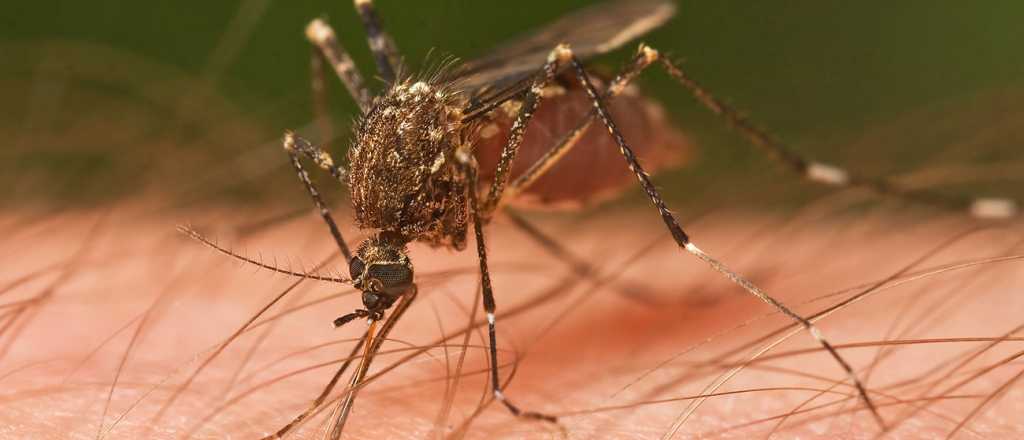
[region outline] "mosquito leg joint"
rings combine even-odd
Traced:
[[[849,175],[846,171],[838,167],[818,162],[812,162],[808,164],[805,173],[806,177],[810,180],[834,186],[843,186],[849,184],[850,180]]]
[[[1006,219],[1016,216],[1019,210],[1017,203],[1013,200],[1002,198],[977,198],[970,204],[969,211],[972,216],[982,219]]]
[[[311,21],[307,26],[305,30],[306,37],[312,42],[318,45],[323,44],[334,39],[335,35],[333,29],[329,26],[321,19],[318,18]]]
[[[645,61],[645,63],[649,64],[655,62],[660,56],[659,52],[655,49],[651,47],[644,43],[640,43],[638,50],[638,53],[642,55]]]
[[[549,55],[548,60],[549,63],[555,62],[562,63],[567,62],[573,58],[573,52],[568,43],[560,43],[555,47]]]

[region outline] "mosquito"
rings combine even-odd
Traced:
[[[791,151],[706,90],[676,63],[644,43],[612,79],[604,80],[584,67],[585,59],[614,50],[666,23],[676,11],[670,0],[617,0],[583,8],[497,49],[485,57],[460,65],[449,63],[423,75],[407,74],[396,44],[384,28],[371,0],[355,0],[384,90],[374,95],[330,26],[323,19],[314,19],[305,30],[314,50],[312,65],[315,113],[324,113],[324,71],[329,65],[361,110],[346,166],[338,165],[327,151],[290,131],[282,139],[285,152],[348,264],[350,279],[344,280],[360,290],[363,307],[334,320],[336,328],[358,319],[367,319],[369,329],[351,354],[363,353],[344,400],[336,413],[330,437],[338,439],[376,350],[417,294],[413,265],[406,247],[415,242],[439,248],[465,249],[470,228],[474,235],[488,330],[490,387],[493,397],[516,417],[556,423],[556,417],[519,407],[502,390],[497,352],[497,307],[490,274],[484,228],[498,211],[511,212],[508,204],[524,199],[550,204],[594,201],[636,179],[679,247],[803,327],[836,361],[881,430],[887,427],[873,399],[852,368],[811,320],[800,315],[699,247],[682,228],[638,159],[638,152],[662,157],[656,165],[668,164],[674,153],[656,145],[681,146],[680,135],[659,117],[655,104],[629,92],[634,79],[649,67],[657,65],[693,95],[700,104],[722,117],[755,147],[804,180],[837,187],[862,187],[882,195],[959,210],[980,218],[1008,218],[1017,214],[1015,201],[998,198],[961,199],[906,189],[885,181],[862,178],[836,166],[810,160]],[[371,234],[352,252],[300,159],[308,159],[349,189],[355,225]],[[354,358],[350,356],[307,410],[268,438],[280,438],[320,408]],[[532,235],[567,260],[572,258],[534,229]],[[527,136],[539,125],[561,134],[555,137]],[[514,222],[529,231],[524,218],[513,216]],[[551,110],[546,117],[539,109],[543,101]],[[554,123],[553,114],[559,112],[563,122]],[[571,107],[574,99],[586,105]],[[605,130],[590,127],[598,122]],[[642,110],[628,111],[631,104]]]

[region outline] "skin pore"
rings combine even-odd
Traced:
[[[595,268],[588,278],[555,259],[500,217],[487,230],[498,309],[498,341],[507,395],[522,407],[559,416],[563,428],[515,419],[489,397],[475,255],[412,245],[410,252],[420,293],[371,366],[369,376],[387,370],[359,393],[344,438],[660,438],[678,424],[677,438],[764,438],[873,438],[879,431],[836,363],[800,330],[752,363],[749,357],[793,331],[792,323],[673,246],[651,212],[639,210],[590,216],[539,216],[538,226]],[[334,330],[330,322],[362,305],[351,286],[297,279],[242,264],[176,232],[173,226],[186,223],[235,251],[274,266],[307,272],[327,260],[321,275],[348,275],[320,221],[313,214],[255,231],[232,226],[256,213],[196,211],[158,217],[144,215],[138,206],[119,205],[108,209],[37,216],[10,213],[1,219],[6,231],[0,314],[0,438],[257,438],[275,431],[308,406],[367,326],[361,319]],[[895,438],[1008,438],[1024,435],[1016,415],[1024,397],[1020,387],[1022,334],[1019,225],[981,225],[955,216],[909,213],[902,217],[877,212],[821,222],[808,209],[781,219],[718,211],[687,223],[695,242],[804,315],[809,316],[875,287],[867,296],[816,322],[869,388]],[[298,429],[292,438],[317,438],[348,379],[345,375],[322,412]],[[701,394],[711,394],[684,422],[681,417]],[[750,364],[712,391],[709,387],[742,364]],[[351,228],[345,230],[349,242],[363,238]],[[288,291],[258,318],[255,313]]]

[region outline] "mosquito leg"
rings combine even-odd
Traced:
[[[319,136],[321,140],[321,144],[325,150],[330,150],[330,145],[335,137],[333,126],[330,120],[327,101],[327,94],[325,76],[325,60],[315,47],[311,50],[310,63],[312,106],[314,121],[318,126]]]
[[[575,55],[570,53],[568,57],[578,79],[589,96],[598,115],[618,146],[631,171],[636,175],[641,186],[659,213],[677,245],[703,261],[751,294],[772,306],[798,323],[831,355],[844,370],[857,389],[865,404],[883,431],[886,427],[885,423],[862,383],[857,377],[849,363],[840,355],[817,327],[809,320],[796,313],[749,281],[697,247],[683,230],[667,207],[648,175],[643,169],[629,146],[609,114],[602,99],[590,80],[584,68]]]
[[[372,106],[372,95],[348,53],[340,44],[337,39],[334,31],[323,19],[315,19],[307,25],[305,32],[307,39],[320,50],[323,56],[330,64],[350,94],[356,101],[362,111],[366,111]]]
[[[547,60],[541,70],[541,74],[536,76],[533,80],[530,87],[526,92],[521,106],[510,130],[508,141],[502,151],[489,192],[481,207],[482,215],[489,217],[497,208],[508,180],[512,164],[523,140],[526,127],[533,115],[542,97],[543,89],[553,81],[560,65],[564,65],[567,60],[561,57],[565,52],[560,45],[550,53]]]
[[[352,378],[344,400],[340,404],[336,420],[332,429],[330,439],[335,440],[340,439],[342,431],[353,406],[357,392],[364,385],[363,381],[374,358],[387,338],[389,333],[417,296],[418,288],[414,284],[410,291],[404,294],[389,317],[376,335],[372,337],[372,343],[365,349],[363,357]]]
[[[347,185],[347,171],[343,168],[335,165],[333,159],[330,154],[303,138],[288,131],[285,136],[285,149],[299,154],[313,161],[317,166],[326,171],[343,185]]]
[[[982,198],[966,199],[918,191],[909,191],[889,182],[858,177],[839,167],[807,159],[790,150],[768,134],[754,126],[747,118],[714,96],[691,78],[674,63],[664,57],[659,60],[669,75],[690,91],[703,106],[722,117],[744,137],[751,143],[771,158],[808,181],[839,187],[861,187],[882,195],[886,195],[921,203],[964,211],[977,218],[1000,219],[1009,218],[1017,215],[1017,207],[1015,201],[1004,198]]]
[[[310,79],[314,120],[318,127],[322,148],[318,148],[307,141],[298,137],[294,140],[296,149],[302,154],[314,161],[322,168],[326,170],[342,183],[346,184],[344,170],[333,165],[333,159],[323,150],[330,150],[330,144],[335,136],[334,131],[327,108],[327,97],[324,58],[317,48],[312,48],[310,59]],[[238,233],[244,236],[292,219],[305,214],[308,210],[304,208],[282,213],[237,227]]]
[[[554,238],[539,229],[516,211],[506,207],[502,212],[513,222],[511,223],[541,246],[545,251],[570,267],[573,272],[579,277],[594,282],[601,282],[600,275],[597,268],[585,260],[580,258],[562,245]],[[643,294],[647,289],[628,288],[616,283],[614,287],[620,295],[629,299],[641,302],[647,305],[653,305],[658,301]]]
[[[286,132],[283,138],[283,148],[287,152],[300,180],[302,181],[328,227],[342,254],[347,262],[351,261],[352,255],[337,225],[316,188],[311,181],[308,174],[303,167],[299,158],[298,154],[306,155],[315,161],[318,165],[327,170],[336,178],[344,182],[344,171],[334,165],[327,153],[314,147],[308,142],[290,132]]]
[[[529,222],[516,211],[508,208],[504,208],[503,212],[510,219],[514,225],[537,243],[546,251],[566,264],[571,268],[574,273],[583,278],[594,279],[597,271],[595,267],[579,258],[559,243],[552,237],[546,234]]]
[[[368,43],[374,57],[380,77],[389,84],[394,83],[401,61],[396,44],[393,39],[384,29],[381,21],[372,0],[354,0],[354,5],[363,23],[367,36]]]
[[[359,341],[328,383],[307,410],[297,416],[289,423],[270,436],[266,437],[262,440],[281,439],[304,420],[314,414],[324,402],[333,390],[340,378],[363,349],[368,339],[373,339],[367,351],[373,356],[378,352],[381,345],[386,339],[391,330],[407,309],[416,295],[416,288],[414,285],[412,290],[400,299],[394,310],[386,320],[376,336],[372,336],[369,329]],[[344,425],[344,418],[339,422]],[[362,363],[365,356],[359,361]]]
[[[521,175],[511,182],[506,192],[506,196],[511,198],[523,191],[543,175],[572,149],[598,116],[594,108],[589,113],[580,119],[576,126],[564,135],[540,158],[535,162]],[[612,80],[602,98],[606,101],[611,99],[620,94],[636,76],[658,59],[658,53],[649,47],[641,44],[637,53],[632,62]]]
[[[289,432],[314,413],[327,398],[336,385],[340,378],[351,364],[357,357],[360,350],[369,336],[369,332],[367,332],[352,350],[349,355],[335,374],[318,396],[305,411],[297,416],[290,422],[271,435],[266,436],[261,440],[274,440],[283,438]]]
[[[333,165],[331,158],[324,150],[330,150],[329,144],[334,138],[334,131],[327,110],[326,82],[324,76],[324,59],[314,47],[310,59],[311,88],[312,94],[314,120],[318,127],[323,148],[318,148],[307,141],[296,136],[293,141],[298,151],[315,162],[330,173],[343,184],[347,184],[344,178],[345,174],[344,170]],[[308,208],[301,208],[287,211],[234,227],[235,231],[242,236],[252,234],[308,213]]]
[[[468,153],[459,151],[456,157],[464,166],[467,179],[467,191],[472,212],[473,222],[480,267],[483,303],[488,323],[490,368],[492,391],[494,398],[499,401],[515,416],[525,418],[557,423],[557,419],[553,416],[531,411],[524,411],[510,401],[503,393],[499,377],[496,334],[496,306],[487,261],[486,249],[482,227],[483,223],[480,206],[476,190],[478,173],[475,159]]]
[[[671,76],[692,92],[705,107],[722,116],[752,143],[787,168],[809,181],[841,187],[865,187],[878,193],[942,207],[962,210],[977,218],[999,219],[1017,216],[1018,209],[1015,201],[1003,198],[980,198],[964,200],[918,191],[907,191],[886,182],[855,177],[843,169],[830,165],[804,159],[784,147],[774,139],[748,122],[742,115],[717,99],[684,73],[680,68],[653,49],[642,44],[638,53],[631,64],[614,79],[602,97],[606,102],[619,94],[640,73],[655,62],[659,62]],[[508,198],[520,193],[542,176],[572,148],[598,115],[593,108],[573,129],[568,132],[524,173],[511,182],[505,193]]]

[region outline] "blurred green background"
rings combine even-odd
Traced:
[[[170,206],[210,203],[305,202],[277,141],[285,128],[303,129],[310,125],[309,50],[301,31],[312,17],[327,16],[367,77],[373,67],[358,20],[349,1],[113,1],[44,1],[7,3],[0,18],[0,135],[5,140],[0,155],[0,203],[9,208],[57,204],[83,207],[131,196],[156,197]],[[1024,26],[1024,1],[680,1],[677,17],[644,40],[685,63],[692,75],[800,152],[876,177],[916,171],[974,166],[962,182],[939,182],[941,191],[1020,195],[1020,178],[1014,179],[1024,137]],[[790,206],[825,193],[819,188],[808,188],[760,156],[660,72],[642,77],[643,90],[666,105],[673,119],[699,146],[696,162],[657,180],[675,206],[730,202],[758,209]],[[467,59],[485,53],[492,46],[591,2],[522,0],[497,2],[461,0],[413,1],[377,0],[379,12],[411,65],[421,65],[431,50]],[[348,126],[356,110],[336,80],[330,83],[332,114],[339,126]],[[635,45],[593,62],[613,67],[627,59]],[[343,139],[332,146],[339,156],[347,143]]]

